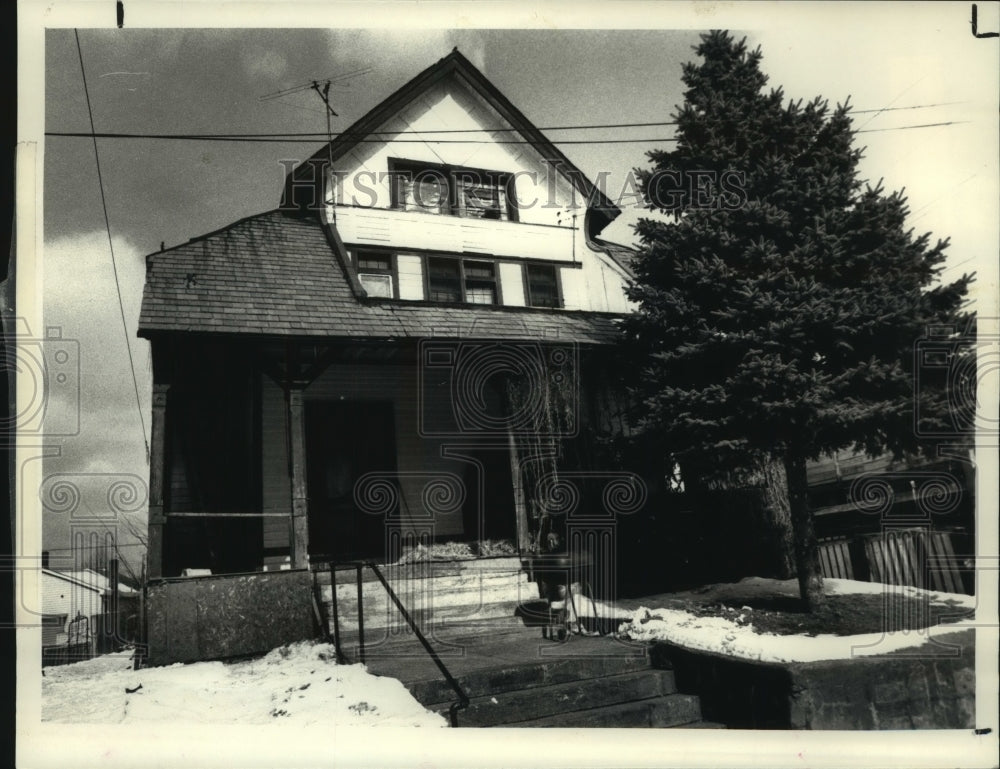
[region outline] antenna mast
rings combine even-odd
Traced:
[[[330,198],[323,194],[324,204],[333,205],[333,183],[332,185],[333,170],[332,133],[331,120],[331,116],[338,116],[330,104],[329,97],[329,92],[331,84],[330,80],[326,81],[321,90],[319,83],[313,80],[311,86],[321,98],[326,108],[325,112],[326,120],[328,161],[327,172],[327,177],[330,181]]]

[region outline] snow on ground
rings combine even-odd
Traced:
[[[643,641],[664,640],[686,648],[719,653],[739,658],[773,662],[806,662],[851,658],[856,656],[879,655],[928,643],[935,637],[967,626],[968,619],[920,630],[873,633],[845,636],[822,634],[816,636],[763,634],[755,633],[751,624],[742,624],[724,617],[700,617],[683,610],[639,607],[618,630],[632,639]],[[957,609],[974,609],[977,605],[975,596],[932,592],[913,587],[888,586],[883,584],[839,579],[823,579],[827,592],[833,594],[880,594],[887,590],[899,595],[925,598],[936,603],[953,602]],[[736,619],[746,619],[737,614]]]
[[[363,726],[370,725],[447,727],[446,719],[423,708],[397,679],[370,675],[363,665],[336,665],[332,644],[302,642],[273,650],[262,658],[234,663],[202,662],[133,670],[131,652],[106,655],[75,664],[45,668],[42,683],[42,720],[69,723],[122,723],[156,721],[241,724],[288,723],[294,725]]]

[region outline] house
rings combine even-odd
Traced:
[[[106,587],[95,578],[102,576],[90,570],[71,572],[63,572],[45,568],[41,568],[41,600],[43,647],[67,643],[71,622],[81,616],[87,618],[87,625],[91,618],[100,614],[103,610],[103,599]],[[85,636],[89,636],[89,629],[80,633]]]
[[[403,86],[290,173],[277,208],[149,256],[138,332],[152,344],[153,380],[148,576],[165,591],[184,591],[181,574],[235,575],[219,588],[238,604],[240,591],[263,589],[319,564],[367,557],[390,563],[412,546],[438,541],[507,541],[522,554],[538,548],[540,528],[563,530],[574,514],[591,536],[612,537],[616,512],[631,513],[643,502],[642,480],[604,460],[598,437],[626,430],[620,398],[610,384],[609,361],[618,340],[618,319],[631,308],[625,296],[631,250],[599,238],[620,210],[456,49]],[[150,633],[171,623],[153,616]],[[562,502],[576,500],[569,518]]]
[[[308,159],[290,168],[275,208],[149,256],[138,332],[151,343],[153,374],[147,609],[151,657],[166,662],[264,650],[311,631],[316,572],[363,559],[394,564],[416,547],[437,542],[504,542],[519,555],[566,550],[588,568],[592,591],[614,599],[620,567],[631,566],[647,590],[651,570],[673,579],[715,580],[758,573],[761,548],[743,497],[715,498],[692,510],[651,456],[624,459],[609,447],[628,430],[625,399],[613,377],[633,251],[600,238],[620,210],[457,50],[414,77]],[[853,519],[875,520],[850,499],[839,468],[834,487],[821,486],[828,462],[810,470],[820,522],[839,523],[843,505]],[[846,540],[823,551],[829,576],[846,576]]]
[[[41,598],[43,662],[47,663],[88,657],[93,653],[108,650],[127,639],[135,640],[138,623],[139,591],[123,583],[118,583],[116,592],[111,589],[112,582],[108,577],[90,569],[58,571],[43,565],[41,572]],[[113,618],[116,624],[109,624]]]

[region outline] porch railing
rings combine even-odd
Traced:
[[[363,571],[366,567],[372,571],[385,590],[387,595],[455,694],[457,699],[449,706],[449,721],[453,727],[457,725],[459,711],[468,707],[470,701],[468,696],[424,635],[378,566],[373,561],[348,561],[344,562],[330,563],[331,599],[331,618],[334,625],[333,642],[338,662],[346,661],[347,657],[342,648],[340,626],[340,614],[337,595],[337,566],[353,566],[356,575],[358,614],[358,656],[360,662],[365,663],[364,607],[363,598]]]

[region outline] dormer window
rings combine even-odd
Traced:
[[[394,298],[393,279],[393,258],[391,254],[378,252],[360,251],[356,253],[356,268],[359,282],[369,297],[388,298]]]
[[[557,269],[554,265],[540,264],[525,264],[525,280],[527,305],[532,307],[553,308],[560,308],[562,305],[557,274]]]
[[[428,275],[427,297],[432,301],[439,302],[493,305],[498,303],[498,296],[495,264],[489,261],[443,257],[430,257],[427,259]]]
[[[391,159],[389,165],[392,181],[392,207],[401,210],[502,221],[517,221],[517,215],[510,189],[512,177],[509,173]]]

